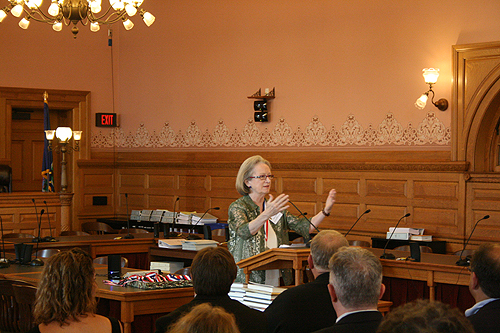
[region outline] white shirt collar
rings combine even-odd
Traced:
[[[365,312],[373,311],[378,312],[378,309],[367,309],[365,310],[359,310],[355,311],[347,312],[343,314],[336,319],[336,323],[340,321],[343,318],[348,315],[356,313]]]
[[[489,303],[496,300],[499,300],[500,298],[490,298],[476,303],[473,307],[470,308],[465,311],[465,316],[468,317],[473,315],[477,312],[484,306]]]

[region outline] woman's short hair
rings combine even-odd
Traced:
[[[390,311],[383,319],[376,333],[405,333],[409,332],[420,333],[473,333],[474,330],[470,321],[456,308],[451,308],[450,306],[439,301],[421,300],[418,300],[402,305]]]
[[[240,195],[245,195],[250,193],[250,188],[245,184],[245,180],[249,178],[252,174],[256,165],[260,163],[266,164],[271,169],[271,164],[265,159],[259,155],[255,155],[246,159],[241,165],[238,172],[236,180],[236,189]]]
[[[57,322],[62,326],[69,323],[69,319],[78,321],[78,317],[90,313],[95,313],[96,309],[96,300],[94,295],[96,290],[95,273],[91,256],[79,248],[74,248],[70,250],[61,252],[49,258],[47,263],[43,271],[41,280],[37,291],[34,312],[35,322],[39,324],[47,324],[53,322]]]
[[[240,332],[236,324],[236,321],[234,315],[227,312],[221,307],[213,306],[208,303],[202,303],[192,308],[188,313],[183,316],[168,329],[167,333],[238,333]]]
[[[221,247],[214,247],[210,248],[205,248],[197,253],[193,260],[191,268],[191,274],[195,293],[199,295],[206,295],[215,296],[226,295],[229,293],[231,286],[235,279],[237,274],[237,267],[234,259],[230,252],[225,248]]]

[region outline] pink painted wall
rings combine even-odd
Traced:
[[[427,89],[420,72],[425,67],[440,67],[441,75],[435,87],[436,97],[451,100],[452,74],[452,45],[495,41],[500,40],[500,4],[497,0],[467,1],[391,0],[369,1],[312,0],[262,1],[207,0],[159,1],[146,0],[142,6],[156,16],[156,22],[148,29],[137,17],[133,19],[135,27],[126,33],[120,25],[114,25],[115,110],[120,116],[120,135],[137,139],[139,126],[149,135],[162,132],[165,122],[174,133],[186,133],[191,123],[202,133],[222,133],[219,124],[230,133],[241,133],[253,117],[253,103],[247,97],[259,89],[276,87],[276,99],[271,102],[270,123],[253,125],[256,130],[273,132],[279,124],[279,119],[293,131],[305,131],[315,116],[326,129],[342,129],[350,115],[362,129],[378,127],[386,123],[388,113],[402,128],[417,127],[425,121],[428,112],[435,112],[435,120],[448,129],[451,125],[451,108],[443,113],[429,105],[422,111],[413,106],[415,100]],[[0,26],[0,86],[79,90],[92,91],[92,112],[112,112],[111,65],[111,50],[107,45],[107,32],[105,28],[94,35],[84,26],[75,41],[68,28],[57,34],[48,26],[33,22],[27,32],[17,26],[18,19],[10,15]],[[107,147],[110,143],[102,136],[110,132],[93,128],[93,148]],[[133,145],[120,145],[132,149],[154,149],[152,145],[138,141]],[[353,144],[343,147],[349,149],[373,149],[372,145]],[[414,149],[436,148],[435,144],[427,142]],[[450,142],[444,139],[438,146],[443,149],[450,149]],[[282,145],[283,149],[304,149],[297,145]],[[239,148],[233,144],[227,144],[227,148]]]

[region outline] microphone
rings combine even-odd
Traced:
[[[57,240],[53,237],[52,236],[51,227],[50,216],[48,206],[46,201],[45,200],[43,201],[46,207],[47,216],[48,218],[49,228],[50,236],[47,236],[43,238],[43,241],[50,242],[54,242]]]
[[[197,239],[201,239],[201,237],[197,235],[194,234],[194,228],[203,218],[210,210],[218,210],[221,208],[219,207],[211,207],[213,208],[208,208],[202,215],[198,221],[196,221],[196,223],[192,225],[190,229],[193,233],[192,233],[185,239],[190,240]]]
[[[40,229],[40,223],[41,219],[39,219],[38,211],[37,210],[37,206],[34,198],[32,198],[32,202],[33,202],[35,208],[36,220],[39,224],[39,231]],[[40,240],[40,238],[39,237],[35,237],[33,240],[33,242],[39,242]],[[39,235],[40,237],[40,232]]]
[[[2,239],[2,246],[4,255],[3,259],[1,256],[0,258],[0,268],[6,268],[10,266],[8,259],[5,258],[6,254],[5,249],[4,238],[3,221],[1,215],[0,216],[0,223]],[[1,252],[0,254],[1,255]]]
[[[42,216],[45,211],[46,210],[42,209],[39,216],[37,212],[36,211],[36,216],[38,224],[38,236],[32,239],[32,242],[37,243],[45,241],[41,238],[41,224]],[[33,201],[33,203],[35,203],[34,199],[32,199]],[[36,209],[36,203],[35,205],[35,211]]]
[[[314,228],[317,232],[321,232],[320,231],[306,216],[306,213],[303,213],[293,202],[289,200],[288,202],[292,204],[292,205],[300,214],[302,216],[308,221],[310,225],[314,227]]]
[[[380,258],[383,259],[395,259],[395,257],[394,255],[390,253],[386,253],[386,249],[394,233],[402,219],[407,217],[411,215],[412,214],[408,213],[399,219],[390,236],[387,240],[387,241],[384,247],[383,254]]]
[[[174,231],[176,219],[176,209],[177,203],[180,199],[180,197],[177,197],[174,203],[173,214],[172,221],[172,225],[171,229],[172,231],[168,233],[168,236],[167,236],[166,229],[164,229],[164,237],[174,237],[180,236],[180,234],[176,234]]]
[[[474,231],[479,222],[483,220],[491,218],[490,217],[490,215],[485,215],[485,216],[478,220],[475,224],[473,229],[470,234],[468,239],[467,240],[464,244],[464,246],[460,254],[460,258],[456,263],[456,265],[461,266],[469,266],[470,264],[470,259],[466,258],[462,258],[462,255],[466,247],[467,246]]]
[[[39,244],[42,240],[40,236],[41,230],[41,218],[43,215],[43,214],[45,211],[43,208],[40,213],[40,219],[38,229],[38,237],[33,239],[34,240],[32,241],[37,243],[36,250],[35,255],[36,253],[35,259],[33,259],[30,263],[31,266],[43,266],[44,264],[42,260],[38,258],[37,259]]]
[[[371,209],[366,210],[364,213],[362,213],[351,227],[344,236],[346,237],[353,228],[361,218],[364,215],[371,212]]]
[[[130,234],[130,219],[129,215],[128,198],[128,193],[125,193],[126,209],[127,224],[127,228],[128,234],[125,236],[122,237],[125,239],[133,239],[134,237],[134,236]]]

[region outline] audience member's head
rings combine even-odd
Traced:
[[[398,307],[390,311],[384,318],[376,333],[475,333],[472,325],[460,311],[456,308],[452,308],[448,305],[438,301],[418,300]]]
[[[230,288],[236,277],[237,273],[237,267],[233,257],[227,249],[222,247],[211,247],[199,251],[192,261],[191,272],[194,290],[197,295],[207,295],[211,296],[218,295],[225,295],[229,293]]]
[[[95,313],[96,307],[95,293],[97,287],[95,279],[95,272],[91,256],[79,248],[73,248],[72,250],[61,252],[49,258],[47,263],[43,271],[42,276],[37,293],[34,311],[35,322],[46,324],[53,322],[58,322],[61,326],[70,322],[68,321],[78,321],[78,317],[84,316],[91,313]]]
[[[345,246],[349,246],[347,239],[340,233],[334,230],[322,230],[312,239],[310,248],[311,256],[313,264],[316,268],[324,271],[328,271],[329,261],[333,254],[337,252],[341,247]]]
[[[343,308],[349,311],[368,309],[376,309],[379,301],[385,290],[385,286],[382,283],[382,266],[379,259],[371,252],[366,249],[355,247],[343,247],[331,257],[329,265],[330,271],[330,283],[329,288],[333,304],[337,311],[335,301],[339,302]]]
[[[471,293],[477,301],[476,297],[478,292],[485,293],[483,297],[492,298],[500,298],[500,244],[495,244],[487,243],[481,245],[474,253],[471,260],[470,271],[471,269],[471,282],[470,286]]]
[[[236,323],[234,315],[227,312],[221,307],[213,306],[208,303],[202,303],[192,308],[191,311],[183,316],[169,328],[168,333],[238,333],[240,332]]]

